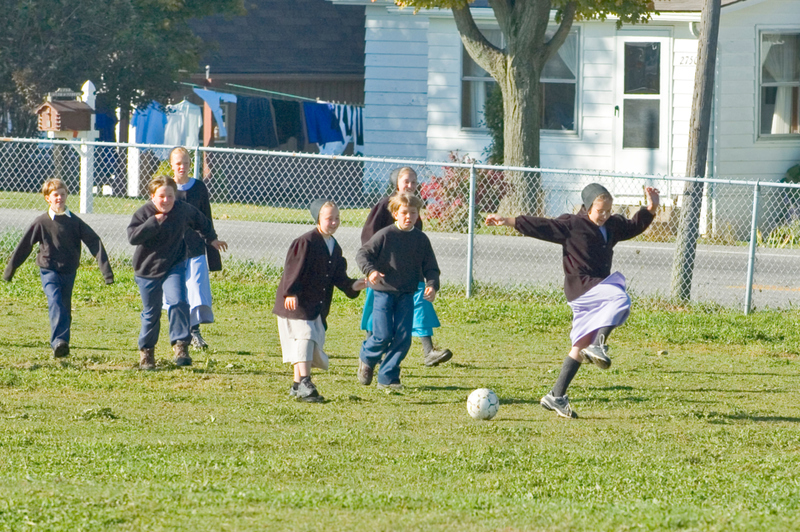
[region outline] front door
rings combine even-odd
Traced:
[[[620,172],[643,174],[670,174],[670,147],[669,128],[670,108],[670,74],[671,40],[667,34],[655,36],[619,32],[617,38],[617,86],[614,112],[615,118],[615,169]]]

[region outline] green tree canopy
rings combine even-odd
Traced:
[[[35,122],[31,111],[41,104],[46,93],[62,87],[78,90],[85,80],[90,79],[96,84],[99,100],[110,108],[121,107],[125,109],[155,100],[163,100],[175,90],[175,81],[197,70],[203,44],[190,30],[186,20],[220,12],[243,13],[243,0],[0,0],[4,16],[0,24],[0,112],[11,115],[15,135],[32,135],[35,131]]]

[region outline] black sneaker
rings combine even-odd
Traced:
[[[593,344],[581,350],[580,354],[585,358],[583,359],[595,365],[599,368],[604,370],[609,368],[611,364],[611,360],[608,356],[608,346],[603,344]]]
[[[298,385],[295,396],[296,400],[298,401],[315,403],[324,401],[324,397],[320,395],[316,387],[312,382],[310,377],[303,377]]]
[[[453,357],[452,352],[448,349],[433,349],[424,356],[423,362],[425,366],[430,367],[437,366],[442,363],[449,361]]]
[[[570,407],[568,396],[564,395],[560,397],[553,396],[551,391],[541,399],[540,403],[543,408],[556,412],[559,416],[567,418],[578,418],[578,414]]]
[[[299,383],[293,382],[293,383],[290,388],[289,392],[289,396],[291,397],[295,397],[297,395],[297,391]]]
[[[193,330],[191,333],[191,345],[195,348],[200,350],[204,350],[208,348],[208,343],[204,339],[201,334],[199,330]]]
[[[53,358],[62,358],[66,357],[70,354],[70,350],[69,346],[67,342],[63,340],[58,340],[53,348]]]
[[[188,353],[188,343],[183,341],[177,341],[173,346],[173,352],[175,356],[174,361],[175,365],[179,367],[192,366],[192,360]]]
[[[371,384],[373,377],[374,372],[374,368],[370,367],[359,358],[358,377],[359,382],[363,385],[367,386]]]

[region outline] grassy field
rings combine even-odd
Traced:
[[[584,366],[569,391],[579,420],[563,420],[539,407],[538,400],[552,385],[568,346],[569,310],[565,304],[545,305],[534,295],[483,291],[472,301],[446,289],[436,303],[443,325],[436,337],[456,354],[451,364],[424,369],[416,342],[403,366],[404,392],[387,395],[356,383],[360,303],[337,296],[329,323],[331,370],[314,378],[328,402],[304,405],[288,399],[289,369],[281,361],[276,325],[271,312],[276,284],[247,274],[214,274],[217,322],[203,329],[212,349],[195,357],[194,367],[179,370],[171,364],[165,330],[157,350],[158,372],[136,371],[139,298],[130,270],[119,266],[116,285],[104,287],[97,268],[87,264],[78,275],[74,299],[73,354],[62,362],[50,358],[45,300],[31,260],[10,284],[0,283],[0,530],[211,530],[420,530],[469,531],[502,530],[795,530],[800,528],[800,386],[798,367],[800,311],[762,312],[747,317],[716,307],[673,307],[664,302],[636,300],[631,320],[612,337],[613,366],[607,372]],[[496,419],[487,423],[474,421],[466,415],[465,398],[476,387],[494,388],[503,403]]]

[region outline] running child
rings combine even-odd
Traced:
[[[48,211],[34,220],[11,255],[3,276],[4,281],[11,281],[15,272],[24,262],[30,254],[34,245],[40,243],[35,263],[40,267],[40,277],[47,300],[51,331],[50,342],[54,358],[66,357],[70,354],[71,300],[74,283],[81,256],[81,241],[85,244],[97,261],[106,284],[113,284],[114,278],[106,251],[99,236],[84,222],[66,207],[68,192],[66,185],[60,178],[46,180],[42,187],[42,192],[49,207]]]
[[[401,390],[400,365],[410,349],[412,329],[414,322],[414,296],[420,282],[425,281],[423,296],[427,302],[433,302],[439,287],[439,268],[429,239],[415,224],[424,205],[421,199],[411,193],[399,193],[392,196],[389,202],[389,209],[396,223],[377,231],[357,253],[356,259],[359,267],[368,277],[368,283],[373,289],[372,334],[364,340],[361,348],[358,375],[359,382],[365,386],[371,383],[376,365],[380,364],[377,388],[389,390]]]
[[[204,240],[198,231],[190,230],[185,235],[188,257],[186,275],[186,286],[190,312],[191,345],[198,349],[207,349],[208,345],[200,331],[200,324],[214,323],[209,271],[221,271],[222,265],[219,251]],[[178,189],[178,198],[195,207],[213,223],[209,193],[204,182],[189,176],[191,161],[189,151],[183,147],[176,147],[170,153],[170,163]]]
[[[277,318],[283,361],[293,365],[294,380],[288,395],[305,402],[320,402],[324,400],[311,379],[311,368],[317,368],[326,371],[329,366],[328,355],[323,351],[334,285],[351,298],[355,298],[366,286],[364,279],[354,280],[347,276],[347,264],[340,247],[333,236],[340,223],[339,209],[334,202],[319,198],[308,207],[317,226],[293,241],[288,251],[283,274],[276,293],[276,300],[273,311]]]
[[[583,362],[593,363],[601,369],[607,369],[611,364],[606,343],[612,330],[625,322],[630,312],[631,301],[626,291],[626,280],[620,272],[611,273],[613,248],[618,242],[636,237],[645,231],[652,221],[659,205],[659,190],[646,186],[647,206],[640,209],[631,219],[611,214],[613,198],[609,191],[601,185],[594,183],[584,187],[581,195],[582,209],[577,215],[565,214],[553,219],[523,215],[516,218],[490,214],[485,221],[488,226],[511,226],[524,235],[562,245],[565,278],[564,289],[567,300],[574,313],[570,336],[572,347],[562,366],[561,371],[553,389],[539,401],[543,407],[563,417],[578,418],[577,413],[571,408],[566,390]]]
[[[138,342],[140,353],[140,369],[147,370],[155,369],[155,347],[159,337],[162,300],[168,306],[169,334],[177,367],[192,365],[192,360],[188,353],[188,346],[191,339],[189,309],[186,288],[187,245],[184,238],[187,230],[198,231],[208,244],[219,250],[227,250],[227,243],[218,239],[210,220],[193,206],[181,201],[176,202],[177,186],[172,178],[161,175],[153,178],[147,187],[152,199],[135,212],[127,229],[128,242],[136,247],[133,257],[135,280],[139,288],[143,306],[141,317],[141,330]]]
[[[421,282],[414,296],[414,319],[412,331],[412,336],[420,339],[423,349],[423,364],[427,366],[436,366],[449,360],[452,356],[451,350],[434,347],[432,337],[434,328],[441,326],[432,303],[424,299],[425,284]],[[385,227],[393,225],[395,221],[388,207],[391,195],[380,200],[372,209],[369,214],[362,230],[361,241],[363,246],[377,232]],[[390,176],[393,194],[404,193],[416,194],[418,182],[416,171],[409,167],[402,167],[394,170]],[[371,335],[372,325],[373,291],[368,287],[362,318],[361,328]],[[421,231],[424,225],[420,216],[414,226]]]

